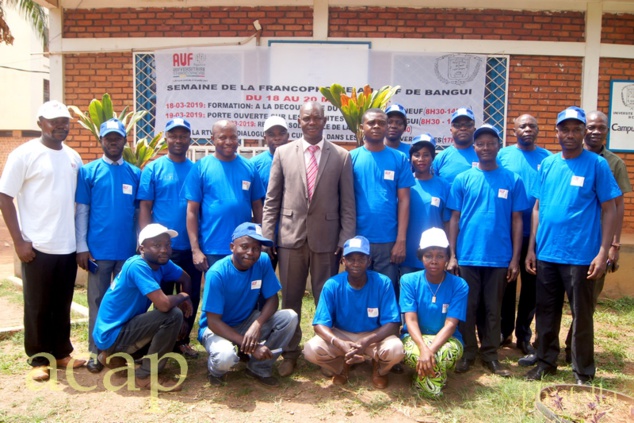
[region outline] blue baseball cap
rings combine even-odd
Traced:
[[[352,253],[358,252],[366,255],[370,255],[370,244],[367,238],[361,236],[357,236],[348,240],[344,243],[343,250],[343,255],[344,257]]]
[[[239,238],[244,236],[248,236],[258,241],[263,245],[271,247],[273,245],[273,241],[267,238],[262,235],[262,230],[261,225],[250,222],[245,222],[236,227],[232,235],[232,242]]]
[[[418,142],[426,142],[431,144],[435,149],[436,145],[436,141],[434,137],[429,133],[424,133],[417,136],[412,139],[412,145]]]
[[[585,125],[586,123],[586,115],[584,110],[580,108],[575,106],[571,106],[562,111],[558,114],[557,119],[556,125],[558,125],[562,122],[566,120],[571,119],[577,120],[581,122]]]
[[[100,139],[110,133],[114,132],[120,135],[125,138],[126,136],[126,130],[123,124],[117,119],[114,118],[102,123],[100,127]]]
[[[484,124],[481,126],[475,131],[474,136],[474,140],[483,134],[488,133],[493,135],[499,140],[501,139],[500,134],[500,133],[497,128],[489,124]]]
[[[181,127],[187,129],[190,133],[191,131],[191,127],[190,123],[186,120],[181,118],[175,118],[169,121],[168,121],[165,128],[165,132],[169,132],[171,130],[175,128]]]
[[[452,115],[451,119],[451,123],[453,123],[457,118],[462,117],[467,117],[472,120],[475,121],[475,117],[473,112],[470,108],[466,107],[461,107],[456,110]]]
[[[390,113],[396,113],[401,114],[406,120],[407,118],[406,110],[402,105],[398,104],[391,104],[385,111],[385,112],[388,116]]]

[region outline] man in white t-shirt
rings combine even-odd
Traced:
[[[69,354],[74,350],[70,341],[70,311],[77,268],[75,257],[76,250],[74,216],[75,206],[74,198],[78,171],[82,164],[80,156],[63,143],[69,133],[70,115],[66,106],[58,101],[50,101],[43,104],[38,111],[38,125],[42,131],[41,137],[31,140],[15,149],[9,156],[0,180],[0,210],[13,240],[15,250],[22,264],[24,307],[24,338],[25,350],[33,367],[30,376],[37,381],[49,380],[50,368],[81,367],[86,361],[72,358]],[[17,196],[17,212],[13,201]]]

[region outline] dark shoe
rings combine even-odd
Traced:
[[[390,372],[395,374],[399,374],[399,375],[404,373],[404,369],[402,364],[400,363],[396,363],[390,370]]]
[[[104,366],[95,358],[90,358],[86,365],[87,368],[89,372],[94,373],[99,373],[103,370]]]
[[[504,338],[502,334],[500,337],[500,346],[504,346],[509,345],[512,343],[512,336],[509,336],[505,338]]]
[[[570,349],[566,349],[565,352],[565,361],[567,364],[571,364],[572,362],[571,350]]]
[[[119,356],[115,356],[111,357],[106,353],[102,351],[98,356],[98,361],[104,366],[110,369],[114,369],[127,366],[127,360],[123,357]]]
[[[463,358],[458,361],[458,362],[455,369],[455,373],[464,373],[470,370],[471,366],[473,366],[473,365],[475,361],[474,359],[469,359]]]
[[[193,359],[197,359],[199,356],[198,352],[189,344],[182,344],[175,347],[176,352],[182,355],[187,358]]]
[[[69,355],[69,356],[65,357],[61,359],[57,359],[56,362],[58,368],[66,368],[70,366],[72,366],[73,369],[81,367],[85,365],[86,364],[86,360],[82,359],[75,359]]]
[[[510,377],[511,375],[510,371],[503,366],[498,360],[493,360],[491,361],[484,361],[483,360],[482,365],[494,374],[503,377]]]
[[[210,384],[210,385],[219,387],[224,385],[226,380],[226,375],[224,375],[220,377],[216,377],[208,373],[207,377]]]
[[[535,354],[535,348],[531,345],[529,341],[518,341],[516,344],[517,349],[521,350],[525,355]]]
[[[247,376],[256,380],[264,385],[271,387],[277,386],[279,385],[279,381],[275,378],[272,376],[260,376],[256,374],[249,369],[248,368],[244,371]]]
[[[345,385],[348,381],[349,370],[349,366],[348,365],[344,363],[342,372],[340,374],[336,374],[332,376],[332,383],[335,385]]]
[[[159,378],[157,382],[158,382],[158,386],[155,387],[157,392],[178,392],[182,390],[182,384],[175,380],[166,378]],[[135,388],[143,390],[152,390],[151,379],[153,377],[149,376],[143,379],[139,378],[135,378]]]
[[[388,385],[389,381],[388,379],[388,375],[380,375],[379,370],[379,364],[377,360],[372,360],[372,365],[373,369],[372,376],[372,383],[375,388],[380,389],[385,389]]]
[[[557,369],[543,364],[540,364],[535,367],[526,373],[525,379],[529,381],[537,381],[542,379],[546,375],[553,375],[557,373]]]
[[[592,384],[592,378],[591,378],[580,376],[575,375],[575,381],[576,385],[585,386],[591,386]]]
[[[287,377],[291,375],[294,371],[296,367],[297,361],[296,359],[286,358],[285,358],[279,366],[278,369],[278,374],[282,377]]]
[[[534,354],[529,354],[523,357],[522,357],[518,360],[518,364],[521,366],[527,367],[534,366],[537,362],[538,361],[536,353],[532,353]]]

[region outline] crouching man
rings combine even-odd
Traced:
[[[199,340],[209,354],[208,363],[209,380],[212,385],[221,385],[227,372],[240,360],[238,349],[242,356],[248,359],[246,375],[268,386],[276,386],[279,382],[272,374],[273,364],[294,334],[298,321],[297,313],[291,309],[277,310],[279,301],[277,294],[281,287],[267,254],[261,254],[262,246],[272,246],[272,241],[262,236],[262,231],[259,225],[249,222],[241,223],[234,231],[230,245],[231,254],[215,263],[206,274],[200,323]],[[260,312],[255,307],[261,293],[265,301]]]
[[[150,386],[158,381],[161,391],[179,391],[182,383],[171,380],[159,380],[150,373],[162,370],[166,363],[164,355],[172,351],[177,337],[183,326],[183,316],[189,317],[193,311],[189,293],[192,289],[189,275],[171,261],[171,239],[178,235],[176,231],[168,229],[160,224],[149,224],[139,234],[140,254],[126,260],[121,271],[106,292],[99,308],[93,336],[99,351],[98,361],[108,368],[118,368],[125,366],[127,359],[116,353],[134,354],[148,345],[148,352],[143,358],[141,366],[135,370],[135,384],[137,388],[158,390],[159,386]],[[159,285],[164,281],[175,281],[183,286],[179,294],[166,296]],[[154,306],[152,310],[148,311],[150,304]]]
[[[345,242],[342,261],[345,271],[327,280],[323,288],[313,323],[316,335],[305,345],[304,355],[307,360],[322,367],[323,374],[333,374],[332,384],[342,385],[347,383],[349,367],[356,363],[364,362],[367,356],[372,360],[372,383],[375,388],[384,389],[388,384],[388,373],[393,366],[401,361],[404,356],[403,344],[396,335],[400,325],[400,316],[392,284],[389,278],[376,272],[367,270],[370,264],[370,242],[364,237],[358,236]]]

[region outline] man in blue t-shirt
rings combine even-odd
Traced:
[[[126,259],[135,254],[136,249],[135,211],[137,206],[136,197],[141,171],[123,160],[122,155],[127,141],[125,127],[118,119],[110,119],[100,126],[100,141],[104,154],[102,158],[94,161],[81,168],[79,172],[76,193],[76,215],[77,265],[88,272],[88,284],[87,291],[89,314],[89,349],[91,356],[87,364],[88,370],[93,373],[99,373],[104,367],[96,360],[97,349],[92,335],[97,314],[101,301],[112,280],[120,271]]]
[[[404,357],[403,345],[397,335],[401,319],[393,289],[387,277],[368,269],[370,264],[370,243],[364,236],[357,236],[345,242],[342,261],[345,271],[329,279],[324,285],[314,318],[313,325],[316,335],[304,345],[304,355],[307,360],[322,367],[323,374],[333,374],[332,384],[342,385],[347,383],[349,367],[354,364],[364,362],[367,356],[372,360],[372,383],[376,389],[385,389],[388,384],[388,374],[391,368]]]
[[[362,127],[364,135],[364,145],[352,151],[351,156],[354,179],[354,189],[356,204],[356,232],[369,240],[371,247],[371,263],[369,268],[387,276],[393,284],[396,295],[398,295],[398,265],[405,260],[406,252],[406,236],[409,217],[410,189],[415,183],[408,158],[402,153],[394,149],[386,147],[383,142],[387,132],[387,115],[381,109],[368,109],[362,119]]]
[[[186,224],[192,251],[193,261],[197,269],[203,272],[208,270],[210,266],[230,253],[229,246],[233,228],[246,221],[262,222],[262,198],[266,195],[258,173],[250,162],[237,154],[239,142],[236,123],[221,119],[213,125],[211,139],[215,147],[214,153],[195,163],[186,180],[183,189],[188,202]]]
[[[208,379],[212,385],[221,385],[227,372],[238,363],[241,355],[248,358],[246,375],[268,386],[276,386],[280,383],[272,375],[273,365],[294,334],[298,321],[297,313],[290,309],[277,310],[279,302],[277,294],[281,287],[280,283],[272,268],[267,254],[261,254],[262,245],[271,247],[274,242],[262,236],[262,231],[259,225],[250,222],[246,222],[237,226],[233,232],[230,245],[231,255],[216,262],[206,274],[199,333],[199,340],[204,346],[209,355],[208,362]],[[264,298],[265,302],[261,310],[254,309],[260,295]]]
[[[191,289],[189,275],[169,260],[171,253],[171,239],[178,235],[176,231],[168,229],[162,225],[154,223],[146,226],[139,234],[140,254],[129,258],[105,294],[97,316],[93,336],[96,344],[100,351],[98,358],[101,364],[112,369],[120,369],[128,364],[134,366],[132,355],[148,346],[148,350],[142,360],[140,367],[135,370],[135,388],[169,391],[180,390],[181,381],[163,380],[158,379],[159,386],[152,386],[152,372],[164,368],[167,359],[162,357],[172,350],[178,334],[182,329],[183,319],[194,313],[188,293]],[[178,295],[164,295],[160,285],[164,281],[175,281],[184,287]],[[153,309],[148,311],[149,305],[153,305]]]
[[[402,140],[402,134],[406,131],[408,124],[407,119],[406,110],[401,104],[391,104],[385,111],[387,118],[387,131],[384,143],[387,146],[402,152],[404,154],[409,158],[409,151],[411,144],[405,144]]]
[[[522,211],[530,207],[519,175],[498,166],[496,158],[500,147],[500,134],[494,126],[484,124],[474,132],[474,145],[479,165],[458,175],[452,186],[448,207],[452,212],[449,228],[449,238],[453,255],[449,262],[447,270],[464,278],[469,286],[468,306],[466,320],[458,325],[464,340],[465,348],[463,357],[456,366],[456,373],[467,372],[475,361],[478,350],[476,335],[477,328],[481,346],[479,351],[483,366],[499,376],[510,377],[510,372],[499,363],[497,351],[500,339],[500,311],[506,283],[515,280],[519,273],[519,260],[522,236]]]
[[[181,118],[176,118],[167,122],[165,129],[165,136],[168,151],[166,155],[146,165],[142,172],[137,197],[140,201],[139,208],[139,227],[142,229],[152,222],[159,223],[167,227],[174,228],[180,235],[172,240],[172,251],[171,260],[189,274],[192,284],[192,290],[189,294],[195,311],[186,321],[188,328],[187,332],[178,340],[175,346],[175,351],[189,358],[195,358],[199,355],[190,345],[190,334],[195,322],[196,313],[200,300],[202,273],[193,265],[192,252],[186,228],[186,221],[187,201],[182,193],[183,184],[194,163],[186,157],[191,140],[191,127],[189,122]],[[176,288],[179,293],[180,285],[170,281],[163,283],[162,288],[166,295],[172,294]]]
[[[516,118],[514,122],[514,130],[517,140],[517,144],[503,148],[498,155],[498,160],[501,166],[517,174],[524,184],[530,207],[523,212],[523,236],[522,247],[519,264],[520,268],[521,286],[520,298],[517,308],[517,321],[515,321],[515,312],[517,281],[512,281],[507,284],[502,304],[501,321],[502,344],[510,343],[513,332],[515,330],[517,348],[527,355],[533,354],[535,351],[531,344],[532,332],[530,328],[535,312],[535,276],[526,271],[525,263],[531,227],[531,220],[532,208],[535,202],[535,197],[530,194],[538,181],[538,170],[543,159],[551,155],[549,151],[536,145],[539,132],[538,123],[534,117],[527,113]],[[526,363],[523,359],[520,364]]]
[[[528,271],[537,275],[536,296],[537,365],[526,374],[526,380],[540,380],[544,375],[556,373],[559,348],[559,335],[564,295],[568,297],[573,316],[571,354],[573,373],[578,384],[587,384],[593,379],[596,371],[594,360],[593,298],[595,281],[605,273],[608,254],[615,232],[616,218],[615,198],[622,195],[605,158],[583,149],[583,141],[586,134],[586,116],[582,108],[570,107],[559,113],[557,120],[557,137],[563,152],[544,159],[539,170],[539,185],[535,190],[536,203],[534,207],[531,233],[526,261]]]
[[[469,108],[465,107],[461,107],[452,114],[450,130],[453,138],[453,144],[440,152],[435,158],[432,166],[434,174],[443,178],[451,185],[457,175],[476,166],[478,162],[478,158],[473,147],[473,137],[475,130],[475,117],[473,111]]]

